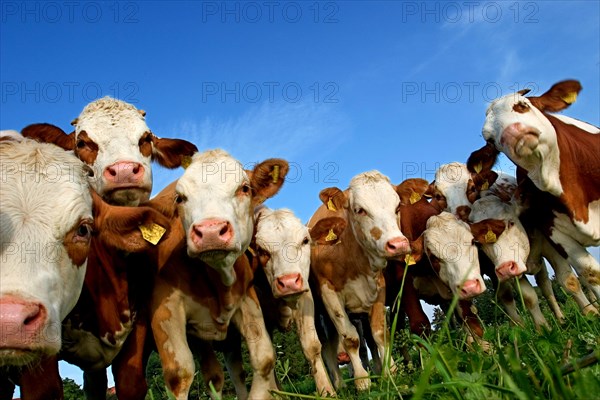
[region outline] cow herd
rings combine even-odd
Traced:
[[[557,83],[541,96],[528,96],[525,90],[496,99],[487,110],[483,133],[486,144],[469,156],[467,162],[441,165],[433,182],[411,178],[396,185],[377,170],[355,175],[346,189],[329,187],[318,193],[322,203],[305,225],[288,209],[271,210],[262,204],[281,190],[289,167],[283,159],[268,159],[247,170],[223,149],[199,152],[195,145],[183,139],[159,138],[147,127],[143,110],[113,98],[103,98],[86,105],[70,134],[51,124],[31,124],[19,132],[0,132],[0,254],[0,400],[11,399],[16,384],[25,399],[60,399],[64,396],[57,363],[62,359],[83,369],[86,399],[106,399],[107,367],[111,366],[119,399],[144,399],[146,393],[145,368],[152,350],[158,352],[168,390],[178,399],[187,399],[195,373],[194,355],[199,359],[203,380],[214,387],[211,396],[220,397],[226,375],[216,353],[221,351],[238,398],[265,399],[278,387],[274,374],[275,354],[271,339],[274,329],[286,331],[294,324],[319,394],[332,397],[343,384],[339,363],[351,362],[357,390],[367,390],[371,383],[364,357],[364,338],[370,348],[374,374],[395,375],[397,354],[391,354],[389,314],[407,316],[411,333],[429,335],[431,327],[420,300],[446,308],[457,297],[456,313],[470,340],[489,347],[483,339],[483,328],[472,307],[472,299],[487,290],[483,275],[489,276],[511,322],[522,324],[512,289],[518,284],[536,327],[548,326],[535,291],[524,274],[532,274],[558,321],[566,319],[552,291],[545,259],[567,293],[571,294],[585,315],[599,315],[600,265],[585,247],[600,246],[600,129],[557,113],[574,102],[582,86],[571,80]],[[184,167],[181,177],[152,198],[152,160],[168,168]],[[518,166],[516,178],[491,170],[500,151]],[[253,380],[247,389],[241,354],[242,340],[248,348]]]

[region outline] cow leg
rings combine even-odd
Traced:
[[[177,400],[188,400],[189,391],[194,378],[195,366],[192,353],[187,342],[186,331],[186,319],[184,306],[176,299],[177,293],[173,293],[169,296],[165,296],[160,304],[153,304],[153,309],[151,321],[151,325],[157,349],[160,357],[166,384]]]
[[[523,321],[521,317],[518,312],[514,297],[512,292],[512,288],[509,282],[500,282],[497,289],[496,294],[497,297],[501,302],[506,312],[513,323],[517,325],[523,326]]]
[[[193,339],[190,338],[190,344],[194,351],[196,353],[200,355],[200,366],[204,382],[206,387],[209,392],[211,399],[217,400],[222,398],[222,392],[224,384],[224,373],[221,365],[217,358],[213,348],[209,342]],[[214,393],[210,388],[211,383],[214,389]]]
[[[108,387],[108,382],[106,373],[106,369],[99,369],[101,370],[89,371],[84,371],[83,376],[83,389],[87,400],[105,400]]]
[[[382,362],[379,353],[377,345],[372,333],[369,320],[368,315],[364,314],[362,316],[364,320],[363,327],[363,336],[366,346],[371,353],[374,365],[376,369],[378,368],[380,369],[375,371],[376,374],[381,374],[381,368]],[[368,354],[364,357],[368,360]],[[366,354],[367,352],[365,347]]]
[[[260,399],[271,398],[269,390],[277,390],[274,372],[275,356],[272,343],[266,328],[261,308],[257,296],[252,286],[247,290],[247,295],[242,301],[239,308],[233,316],[232,320],[246,341],[253,371],[253,375],[251,389],[249,395],[249,399]]]
[[[400,307],[406,314],[408,318],[410,332],[420,336],[429,336],[431,332],[431,324],[420,303],[418,294],[414,286],[412,275],[408,272],[404,283]],[[404,319],[403,315],[399,312],[398,317]],[[400,319],[397,323],[400,324]]]
[[[568,235],[564,234],[560,231],[554,230],[551,236],[554,241],[566,247],[565,249],[568,256],[568,261],[575,269],[584,283],[594,295],[596,298],[600,298],[600,265],[596,259],[588,252],[586,248],[577,242]]]
[[[375,372],[382,371],[384,376],[388,376],[395,373],[397,369],[396,365],[391,353],[391,344],[390,333],[387,328],[386,323],[385,292],[385,281],[382,273],[378,282],[378,294],[369,314],[371,330],[373,338],[377,346],[377,350],[380,358],[379,365],[376,364]],[[384,369],[381,368],[381,357],[383,359]]]
[[[573,272],[569,264],[556,250],[547,240],[544,244],[543,255],[549,262],[554,269],[557,279],[561,285],[574,299],[584,314],[589,315],[600,315],[600,314],[595,306],[591,304],[585,295],[577,278]]]
[[[246,379],[246,373],[243,367],[242,350],[242,338],[238,330],[230,324],[225,341],[219,343],[219,350],[223,352],[225,365],[233,384],[238,399],[245,400],[248,398],[248,391],[245,383]]]
[[[539,306],[539,299],[533,287],[528,280],[523,274],[516,283],[516,284],[520,285],[521,291],[525,305],[528,310],[532,316],[535,325],[538,330],[543,326],[549,328],[548,322],[546,320]]]
[[[317,335],[315,325],[315,316],[314,303],[312,294],[309,290],[300,297],[297,308],[294,312],[294,318],[296,325],[298,334],[305,357],[309,361],[313,377],[315,381],[317,392],[321,395],[335,396],[336,393],[328,377],[322,357],[322,347]]]
[[[339,335],[341,335],[343,345],[351,360],[354,371],[355,380],[355,384],[358,390],[367,390],[370,386],[371,382],[367,371],[363,368],[359,353],[359,337],[356,329],[348,317],[343,303],[336,292],[329,288],[326,284],[321,287],[322,299],[328,314],[332,321]]]
[[[546,299],[552,311],[560,324],[564,324],[565,317],[559,305],[554,293],[550,279],[549,280],[548,272],[545,265],[543,265],[539,272],[535,274],[535,278],[536,282],[542,293]]]
[[[147,321],[138,319],[134,324],[133,329],[126,340],[121,350],[113,361],[112,368],[117,396],[121,400],[143,400],[147,392],[147,385],[145,377],[145,372],[148,359],[151,352],[146,342],[148,331]]]
[[[58,367],[58,359],[55,355],[51,357],[43,358],[40,363],[34,368],[28,369],[21,374],[20,384],[21,398],[25,400],[63,400],[63,386]]]

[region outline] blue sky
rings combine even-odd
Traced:
[[[290,207],[305,222],[319,205],[318,192],[328,186],[346,187],[352,175],[376,168],[398,183],[407,178],[420,177],[431,180],[437,165],[464,160],[483,144],[481,129],[487,104],[496,97],[529,86],[539,95],[557,81],[569,78],[580,79],[584,90],[566,114],[597,125],[600,120],[600,1],[442,2],[401,1],[371,2],[258,1],[242,2],[202,1],[190,2],[27,2],[1,1],[0,68],[1,93],[0,129],[20,129],[33,122],[50,122],[66,130],[85,105],[99,96],[113,95],[147,111],[147,123],[158,136],[187,138],[203,149],[222,147],[247,164],[271,157],[283,157],[292,163],[289,179],[278,196],[267,203],[272,207]],[[182,173],[155,168],[155,193]],[[501,170],[513,172],[510,162],[502,161]]]

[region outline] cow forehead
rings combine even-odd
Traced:
[[[219,190],[217,188],[228,192],[235,189],[244,183],[249,181],[248,175],[244,170],[242,164],[223,150],[212,150],[204,153],[196,153],[193,157],[190,165],[179,180],[177,186],[177,191],[190,195],[200,188],[210,186],[212,193]],[[197,194],[202,195],[202,193]]]
[[[55,238],[59,238],[75,224],[80,218],[92,218],[92,204],[83,163],[70,152],[66,152],[56,146],[29,140],[24,140],[18,144],[6,142],[0,143],[1,164],[3,188],[0,195],[2,207],[2,233],[7,233],[5,224],[15,224],[19,227],[36,227],[30,234],[39,229],[51,232]]]
[[[364,206],[383,207],[388,206],[395,209],[400,201],[399,197],[394,188],[387,177],[376,171],[372,171],[358,175],[351,180],[349,187],[349,200],[352,205],[357,204]]]
[[[512,93],[497,99],[491,103],[486,112],[486,118],[483,131],[483,136],[485,140],[494,139],[496,135],[501,134],[503,130],[507,125],[518,122],[526,123],[531,126],[539,126],[542,133],[552,127],[549,122],[544,116],[542,112],[534,106],[528,98],[518,93]]]
[[[467,185],[471,176],[465,164],[454,162],[453,163],[445,164],[438,168],[435,175],[435,186],[444,194],[457,189],[466,192]]]
[[[444,212],[437,216],[432,216],[427,223],[427,228],[425,232],[425,242],[427,249],[437,257],[443,260],[450,249],[453,252],[460,252],[464,253],[468,251],[474,238],[468,225],[464,222],[459,220],[450,213]]]
[[[482,220],[491,218],[495,219],[506,220],[513,219],[518,217],[516,209],[509,204],[503,202],[494,196],[488,196],[477,200],[473,205],[469,218],[474,222],[478,222]]]
[[[86,131],[89,137],[99,145],[103,144],[110,145],[112,140],[116,138],[121,138],[126,139],[137,145],[140,138],[149,129],[142,114],[133,106],[129,104],[119,100],[108,98],[103,98],[87,105],[78,118],[75,129],[77,135],[82,131]]]
[[[294,215],[292,211],[284,209],[273,211],[263,211],[257,226],[256,239],[257,244],[264,248],[273,245],[296,244],[308,236],[308,228]]]

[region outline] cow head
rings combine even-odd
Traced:
[[[90,181],[93,188],[108,202],[112,204],[135,206],[148,200],[152,189],[152,178],[151,161],[155,160],[167,168],[174,168],[178,166],[197,151],[196,146],[184,140],[159,138],[152,133],[146,124],[144,111],[136,109],[133,105],[106,96],[87,105],[77,119],[73,121],[76,130],[68,135],[59,128],[49,124],[34,124],[23,129],[22,134],[40,141],[51,142],[60,146],[67,150],[73,150],[78,157],[93,169],[94,175]]]
[[[359,174],[352,179],[348,189],[344,192],[337,188],[324,189],[320,194],[320,199],[330,208],[341,209],[345,210],[354,235],[368,256],[372,267],[379,269],[384,268],[388,259],[402,257],[411,251],[408,240],[400,231],[398,210],[400,199],[394,187],[390,182],[388,178],[377,171],[372,171]]]
[[[0,365],[23,365],[33,363],[39,356],[56,354],[61,346],[61,323],[77,302],[83,284],[89,250],[94,236],[101,240],[115,238],[114,247],[127,251],[137,251],[149,245],[144,241],[139,226],[149,222],[149,218],[154,214],[165,227],[168,221],[153,210],[142,208],[130,208],[110,206],[89,190],[88,177],[90,169],[72,154],[52,145],[21,138],[17,140],[0,140],[0,159],[3,183],[0,192],[0,232],[1,236],[0,289]]]
[[[265,208],[260,208],[256,213],[256,229],[254,250],[269,282],[274,297],[295,300],[301,294],[308,291],[308,278],[310,267],[310,248],[311,242],[308,228],[288,209],[272,210]]]
[[[552,124],[544,114],[548,112],[557,112],[566,108],[574,102],[581,88],[580,82],[572,80],[558,82],[540,97],[524,97],[530,91],[527,89],[496,99],[487,109],[485,122],[483,128],[483,137],[488,143],[487,150],[479,150],[483,153],[493,154],[494,150],[502,152],[508,156],[514,163],[528,171],[531,178],[539,188],[544,188],[555,196],[560,196],[562,191],[558,174],[559,157],[557,143],[556,131]]]
[[[432,204],[440,211],[446,211],[454,214],[463,221],[467,221],[471,208],[472,203],[477,199],[481,190],[492,185],[497,175],[495,172],[486,170],[478,173],[470,173],[465,164],[455,162],[443,165],[436,171],[435,179],[431,184],[425,195],[432,197]]]
[[[474,222],[470,224],[472,233],[484,252],[494,264],[497,277],[501,282],[526,272],[526,263],[530,248],[528,236],[518,217],[519,213],[516,205],[503,202],[497,196],[486,196],[476,201],[473,206],[470,218]]]
[[[461,299],[471,298],[484,292],[486,287],[480,272],[480,268],[475,240],[467,223],[459,220],[453,215],[447,212],[443,212],[436,216],[431,216],[427,222],[427,228],[424,234],[424,241],[425,251],[434,269],[442,281]]]
[[[240,163],[223,150],[213,150],[194,155],[192,162],[176,185],[176,201],[187,239],[187,251],[189,256],[199,258],[211,267],[218,271],[224,285],[231,286],[235,280],[233,265],[236,259],[246,251],[252,239],[254,227],[253,214],[254,207],[276,194],[282,185],[288,170],[288,162],[278,159],[269,159],[259,164],[251,171],[245,171]]]

